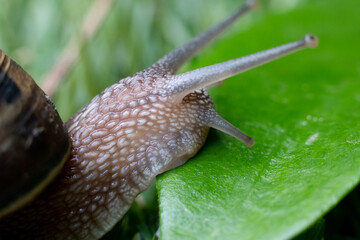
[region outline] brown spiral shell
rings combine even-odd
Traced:
[[[17,209],[34,198],[58,173],[66,159],[70,147],[70,143],[62,122],[52,102],[37,85],[32,78],[18,65],[0,50],[0,217],[1,217]]]

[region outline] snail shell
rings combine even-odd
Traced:
[[[15,210],[30,201],[48,185],[61,169],[66,160],[70,147],[69,139],[62,122],[53,104],[27,73],[22,68],[9,58],[0,49],[0,160],[0,217],[1,217]]]

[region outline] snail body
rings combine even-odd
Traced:
[[[180,103],[173,105],[168,96],[151,94],[154,85],[160,86],[165,84],[167,78],[164,73],[161,77],[152,70],[145,70],[121,81],[105,90],[97,96],[71,119],[65,123],[69,135],[72,140],[72,149],[68,160],[59,176],[37,199],[23,209],[5,218],[8,227],[19,229],[24,229],[25,237],[35,233],[40,233],[44,235],[33,235],[38,238],[51,239],[56,231],[58,239],[75,238],[89,238],[89,232],[92,238],[99,238],[104,231],[112,227],[126,212],[137,195],[149,187],[156,175],[183,163],[197,152],[205,140],[209,128],[199,120],[195,122],[187,116],[192,115],[206,114],[205,110],[212,105],[210,97],[202,90],[193,93],[188,96]],[[196,104],[197,100],[202,98],[203,104]],[[19,219],[23,219],[20,226]],[[160,79],[165,81],[156,81]]]
[[[147,189],[158,174],[181,165],[197,153],[205,141],[210,127],[216,128],[237,138],[248,146],[252,146],[254,141],[222,118],[216,113],[211,99],[205,88],[236,74],[307,46],[315,47],[317,39],[309,34],[304,39],[245,57],[236,59],[177,75],[173,75],[182,65],[241,15],[253,7],[254,3],[249,2],[232,16],[162,58],[149,68],[130,76],[107,88],[65,123],[71,149],[66,161],[59,175],[33,200],[17,211],[10,209],[0,220],[0,238],[79,239],[97,239],[109,230],[125,214],[138,194]],[[66,150],[62,156],[66,156]]]

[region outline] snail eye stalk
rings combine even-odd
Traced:
[[[176,95],[176,98],[181,99],[188,94],[200,88],[204,88],[215,84],[225,79],[272,61],[284,56],[288,55],[294,52],[307,47],[314,48],[318,45],[318,38],[313,35],[306,35],[305,37],[297,41],[286,44],[266,50],[243,57],[216,64],[180,74],[174,76],[164,88],[168,91],[169,95]]]

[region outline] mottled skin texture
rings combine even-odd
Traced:
[[[66,124],[73,144],[71,156],[67,162],[61,175],[31,204],[0,222],[0,229],[15,228],[11,234],[19,234],[22,238],[33,237],[50,239],[93,238],[98,238],[111,228],[126,212],[137,195],[149,187],[156,175],[182,164],[196,153],[205,141],[209,127],[206,124],[207,115],[213,114],[213,107],[212,100],[204,89],[199,90],[188,95],[180,102],[175,101],[174,96],[168,96],[165,91],[157,91],[170,79],[166,73],[151,68],[124,79],[105,90],[97,96],[71,119]]]

